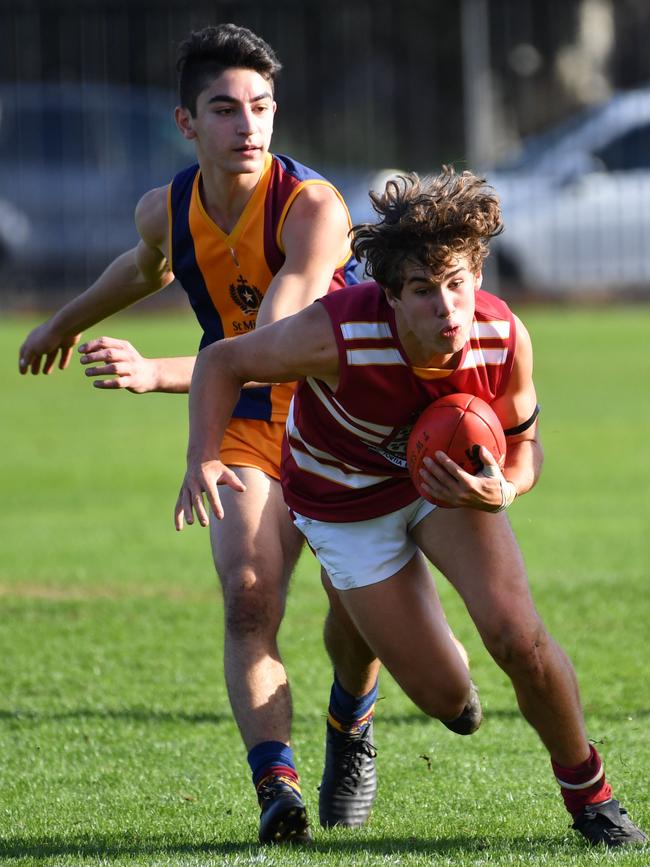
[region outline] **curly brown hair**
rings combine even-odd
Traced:
[[[373,207],[381,219],[376,223],[363,223],[353,227],[353,251],[358,260],[365,259],[366,273],[395,297],[400,297],[404,275],[404,266],[421,265],[436,275],[442,273],[453,258],[466,257],[474,273],[479,271],[488,253],[488,241],[503,230],[500,204],[494,190],[481,178],[468,171],[457,174],[453,167],[443,166],[441,175],[420,178],[416,173],[406,173],[389,180],[383,193],[369,192]]]

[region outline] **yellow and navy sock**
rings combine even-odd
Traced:
[[[552,760],[552,766],[556,779],[560,786],[565,806],[574,819],[578,817],[585,807],[590,804],[602,803],[611,799],[612,795],[612,790],[606,779],[602,760],[594,747],[590,744],[590,756],[586,761],[574,767],[564,767]]]
[[[247,759],[252,773],[253,783],[257,792],[266,783],[278,780],[288,785],[301,795],[301,790],[299,778],[295,766],[293,752],[289,745],[277,741],[268,741],[258,744],[249,751]]]
[[[353,696],[344,689],[335,673],[330,695],[330,701],[328,711],[328,721],[331,726],[339,731],[354,735],[363,733],[372,720],[378,693],[378,681],[369,692],[361,696]]]

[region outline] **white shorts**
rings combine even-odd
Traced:
[[[418,549],[408,532],[437,507],[421,497],[402,509],[373,519],[356,522],[324,522],[294,513],[294,523],[304,536],[337,589],[346,590],[378,583],[392,576],[410,561]]]

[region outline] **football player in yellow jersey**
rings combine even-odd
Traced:
[[[291,315],[330,290],[352,280],[348,212],[338,192],[320,176],[290,158],[269,154],[275,109],[274,82],[280,66],[271,47],[247,29],[228,24],[192,33],[179,48],[180,105],[174,113],[179,132],[196,145],[197,164],[178,174],[170,185],[146,192],[134,210],[139,243],[114,260],[90,287],[29,334],[18,354],[20,373],[49,374],[57,363],[64,370],[83,330],[180,278],[203,329],[203,345]],[[229,465],[236,467],[242,493],[224,488],[226,518],[210,533],[214,560],[223,589],[225,624],[224,668],[231,706],[246,749],[261,809],[260,841],[308,840],[308,824],[290,744],[292,707],[289,686],[277,643],[289,579],[301,550],[302,539],[289,517],[279,483],[280,446],[287,400],[267,386],[244,388],[225,445]],[[326,766],[320,796],[321,824],[361,825],[369,815],[376,790],[372,722],[379,665],[331,591],[332,607],[326,622],[325,642],[335,670],[327,724]],[[82,362],[98,388],[127,388],[134,392],[188,392],[195,357],[145,359],[126,341],[105,337],[82,344]],[[481,718],[477,702],[453,730],[471,731]]]

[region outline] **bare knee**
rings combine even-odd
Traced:
[[[456,719],[463,711],[469,699],[470,685],[469,674],[464,674],[454,678],[449,678],[442,687],[438,685],[424,685],[424,688],[413,691],[409,690],[409,695],[416,705],[427,715],[440,720],[449,721]]]
[[[286,598],[286,590],[280,581],[274,582],[262,579],[249,569],[230,574],[223,580],[225,629],[228,635],[235,638],[244,638],[256,635],[276,636],[283,616]]]
[[[469,699],[469,680],[466,686],[460,687],[455,690],[448,690],[443,694],[436,696],[435,703],[429,712],[427,711],[429,715],[443,721],[449,721],[457,719],[463,711]]]
[[[536,619],[532,624],[524,625],[514,622],[502,623],[488,634],[483,636],[484,643],[496,663],[512,678],[526,678],[530,685],[543,687],[546,677],[550,653],[552,653],[553,642],[542,622]]]

